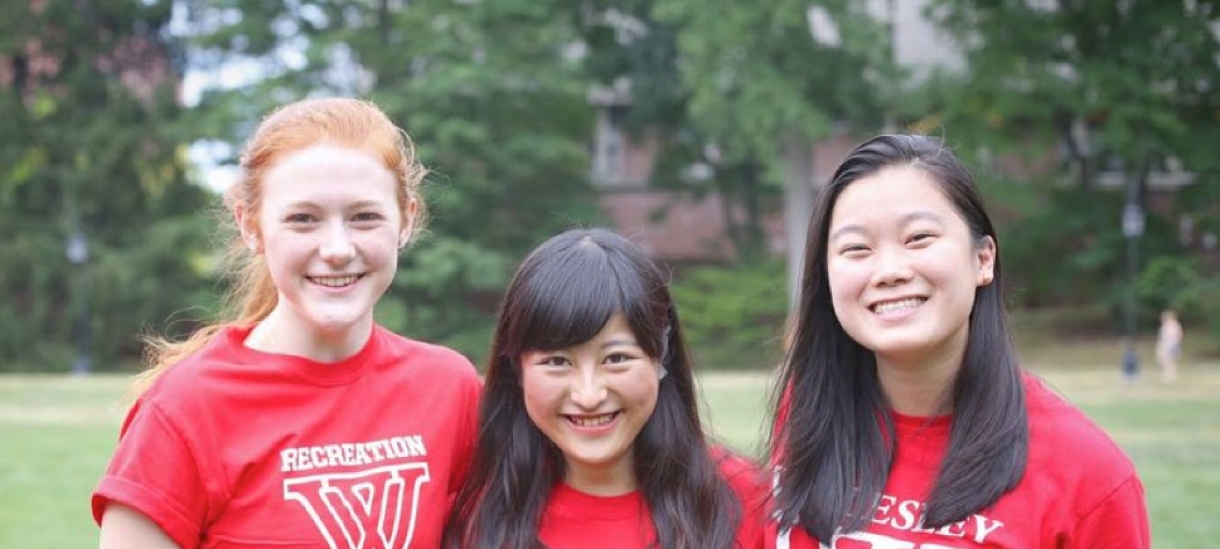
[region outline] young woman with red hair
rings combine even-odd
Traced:
[[[404,338],[376,325],[372,310],[395,277],[399,253],[419,231],[425,209],[418,189],[424,173],[405,134],[372,103],[351,99],[314,99],[291,104],[266,117],[249,140],[241,158],[241,179],[225,196],[236,227],[229,252],[237,267],[228,300],[236,313],[181,342],[153,341],[152,368],[137,381],[139,396],[122,426],[118,447],[91,500],[102,547],[438,547],[450,499],[461,482],[475,436],[479,380],[470,362],[452,350]]]

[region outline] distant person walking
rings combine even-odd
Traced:
[[[1167,383],[1176,380],[1178,362],[1183,338],[1183,329],[1175,311],[1171,309],[1167,309],[1162,312],[1156,347],[1156,356],[1161,370],[1162,380]]]

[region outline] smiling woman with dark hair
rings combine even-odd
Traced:
[[[514,549],[618,548],[717,549],[760,547],[763,488],[756,470],[743,460],[709,447],[700,425],[692,367],[664,275],[639,249],[621,237],[601,229],[564,232],[541,245],[523,261],[504,297],[486,376],[475,457],[470,476],[458,496],[446,535],[446,547]]]
[[[819,195],[809,227],[800,300],[791,347],[781,371],[771,448],[777,472],[777,531],[768,536],[768,544],[786,548],[920,547],[1083,548],[1147,548],[1150,542],[1143,488],[1129,459],[1101,430],[1017,363],[1004,311],[998,238],[969,172],[943,144],[925,136],[878,136],[854,148]]]

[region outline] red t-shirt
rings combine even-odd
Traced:
[[[474,443],[480,382],[467,359],[446,348],[412,341],[375,326],[367,345],[353,357],[335,364],[320,364],[301,357],[264,353],[243,346],[250,329],[229,327],[217,334],[204,348],[167,370],[132,408],[122,428],[117,449],[92,498],[94,519],[100,523],[107,502],[121,502],[147,515],[183,548],[222,548],[268,546],[312,548],[437,548],[451,497],[463,479]]]
[[[766,540],[768,549],[934,549],[977,548],[1034,549],[1038,548],[1141,549],[1150,547],[1150,533],[1143,488],[1133,465],[1117,445],[1085,416],[1028,374],[1025,383],[1030,435],[1028,462],[1024,476],[1014,489],[1000,498],[993,506],[957,523],[933,530],[921,527],[921,513],[948,444],[950,417],[920,418],[894,414],[898,443],[897,454],[879,504],[864,531],[837,535],[830,546],[819,545],[801,527],[780,533],[775,521],[768,522]]]
[[[543,512],[539,537],[549,549],[649,549],[656,543],[656,533],[647,504],[639,490],[622,495],[606,497],[581,493],[563,482],[552,489]],[[721,472],[741,503],[742,516],[734,545],[740,549],[760,549],[763,545],[764,499],[766,495],[766,487],[757,468],[744,459],[725,453],[717,456]]]

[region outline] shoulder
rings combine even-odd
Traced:
[[[455,350],[444,346],[412,339],[377,326],[378,334],[384,342],[383,351],[386,355],[404,360],[426,365],[426,369],[440,375],[455,375],[460,377],[477,379],[477,372],[469,359]]]
[[[757,500],[767,488],[768,480],[759,466],[750,460],[722,447],[714,446],[710,450],[713,461],[721,475],[739,497],[744,500]]]
[[[1030,374],[1025,375],[1026,398],[1029,420],[1030,446],[1027,473],[1048,474],[1062,483],[1075,483],[1082,489],[1076,493],[1101,498],[1137,476],[1134,464],[1116,442],[1080,410],[1054,391],[1042,380]]]
[[[1094,446],[1096,450],[1105,455],[1114,454],[1125,457],[1116,443],[1083,412],[1050,386],[1043,380],[1031,374],[1025,374],[1024,379],[1027,406],[1031,429],[1031,437],[1035,434],[1048,437],[1054,442],[1060,444]]]
[[[229,377],[227,373],[244,371],[246,360],[241,357],[241,334],[249,330],[238,327],[226,326],[217,331],[200,349],[184,357],[161,373],[140,399],[148,404],[166,408],[176,412],[206,400],[218,384],[223,385]]]
[[[721,446],[713,446],[708,450],[711,456],[718,469],[726,479],[734,478],[745,475],[750,476],[761,476],[761,469],[752,461],[735,453],[728,449]]]

